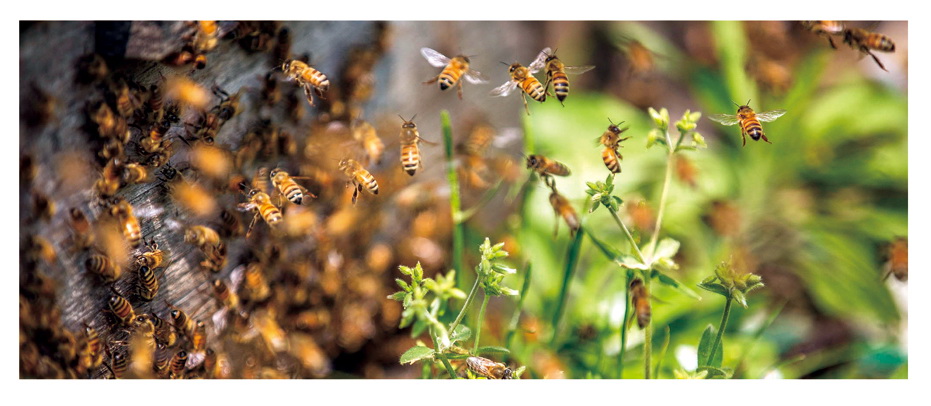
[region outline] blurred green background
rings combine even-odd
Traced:
[[[606,130],[609,120],[627,122],[632,139],[622,144],[623,172],[615,179],[615,193],[626,201],[620,215],[644,245],[651,235],[640,223],[652,226],[662,186],[667,154],[661,145],[646,149],[647,132],[655,126],[645,107],[668,107],[673,123],[688,109],[704,113],[697,130],[706,137],[709,149],[682,153],[690,164],[677,164],[661,234],[681,241],[676,278],[700,294],[700,301],[653,283],[654,361],[662,355],[660,378],[673,378],[675,370],[695,370],[695,347],[706,325],[719,325],[724,299],[696,287],[721,261],[732,260],[740,271],[760,274],[767,287],[750,295],[749,309],[734,306],[724,338],[724,366],[735,368],[738,378],[907,378],[907,283],[883,277],[886,245],[896,237],[907,237],[908,204],[906,22],[856,23],[897,37],[896,54],[876,53],[890,71],[885,72],[836,38],[837,50],[796,22],[709,22],[651,23],[622,22],[576,27],[576,39],[589,39],[590,48],[572,43],[550,43],[567,65],[597,65],[595,72],[579,76],[564,107],[554,102],[533,105],[524,127],[537,152],[569,165],[573,175],[556,179],[560,192],[568,197],[590,231],[619,251],[630,252],[625,238],[604,208],[589,215],[585,182],[603,181],[607,173],[594,139]],[[528,365],[531,377],[616,378],[626,280],[622,269],[608,259],[585,237],[555,340],[551,323],[563,282],[566,254],[570,241],[564,222],[553,239],[554,214],[542,182],[531,185],[520,217],[512,216],[508,228],[516,234],[520,253],[512,258],[516,266],[532,261],[533,275],[511,351],[516,362]],[[786,108],[784,117],[762,125],[772,144],[750,141],[741,148],[738,126],[724,127],[707,119],[708,114],[732,113],[749,99],[756,112]],[[629,332],[623,377],[642,378],[642,332],[634,325]],[[649,49],[652,62],[643,69],[629,49],[635,40]],[[513,307],[500,303],[499,320],[488,323],[506,325]],[[481,233],[470,231],[469,249],[481,243]],[[765,75],[763,64],[775,64],[781,74]],[[509,284],[519,287],[524,269]],[[660,353],[670,331],[668,351]],[[606,50],[622,56],[605,59]]]

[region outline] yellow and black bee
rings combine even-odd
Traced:
[[[339,169],[345,173],[351,180],[354,190],[352,198],[352,203],[355,204],[358,195],[363,189],[363,187],[373,194],[378,195],[378,184],[374,176],[357,162],[351,159],[342,159],[339,164]]]
[[[883,52],[895,52],[895,45],[891,38],[886,35],[858,28],[848,28],[844,30],[844,42],[854,49],[859,50],[862,54],[866,54],[871,56],[881,69],[888,71],[881,62],[870,50],[875,50]]]
[[[637,320],[638,325],[642,330],[650,322],[651,314],[651,307],[649,297],[645,287],[641,279],[634,279],[631,283],[629,287],[631,294],[632,307]]]
[[[566,198],[560,194],[553,187],[549,200],[557,216],[557,217],[562,217],[570,228],[570,235],[574,235],[580,228],[580,220],[577,213]],[[558,231],[558,218],[557,218],[555,227],[554,228],[554,236]]]
[[[318,197],[312,193],[311,193],[297,183],[294,179],[310,179],[307,177],[300,177],[290,176],[287,172],[280,168],[274,168],[269,174],[272,183],[279,193],[287,198],[287,200],[297,205],[302,204],[305,195],[315,198]]]
[[[470,68],[470,61],[468,57],[463,55],[459,55],[451,59],[440,53],[430,48],[424,47],[420,51],[431,66],[444,68],[440,74],[423,84],[431,84],[437,81],[441,90],[445,90],[453,86],[458,84],[458,97],[462,100],[462,82],[460,79],[463,77],[471,83],[476,84],[486,83],[487,81],[480,72]]]
[[[303,88],[307,99],[310,105],[314,106],[313,93],[315,90],[322,99],[329,88],[329,80],[323,73],[303,62],[298,60],[291,60],[284,63],[281,68],[284,73],[290,80],[294,80],[297,84]]]
[[[570,170],[566,165],[538,154],[527,156],[526,161],[527,168],[532,170],[541,177],[546,185],[552,188],[554,184],[554,181],[551,175],[560,176],[570,176]]]
[[[92,272],[102,277],[105,282],[111,283],[117,280],[121,275],[121,267],[115,262],[107,256],[98,254],[94,254],[87,258],[85,265],[88,271]]]
[[[567,74],[572,74],[576,75],[584,73],[594,68],[592,65],[580,66],[567,66],[561,61],[550,48],[544,48],[538,57],[538,60],[543,57],[545,65],[547,79],[543,86],[546,90],[551,83],[555,94],[561,105],[568,96],[570,87]]]
[[[620,134],[628,130],[630,127],[620,128],[612,122],[611,122],[608,128],[598,139],[598,143],[604,147],[602,154],[603,161],[607,168],[613,173],[621,173],[620,161],[624,158],[617,150],[621,142],[626,140],[632,137],[619,138]],[[617,124],[622,124],[623,122]]]
[[[768,111],[756,114],[753,109],[749,107],[749,99],[747,105],[738,105],[738,110],[736,115],[722,114],[709,115],[709,119],[723,125],[728,126],[739,124],[744,147],[746,144],[746,136],[749,135],[753,140],[757,141],[762,138],[766,143],[771,143],[767,138],[764,133],[760,122],[771,122],[785,114],[786,110],[783,109]]]
[[[466,364],[472,372],[488,379],[513,379],[512,370],[502,363],[495,362],[486,358],[473,356],[466,359]]]
[[[402,116],[401,118],[403,122],[399,136],[401,149],[400,156],[402,167],[410,176],[414,175],[418,167],[422,167],[421,155],[419,148],[419,142],[424,140],[419,135],[416,125],[413,121],[416,115],[409,120],[405,120]]]
[[[153,268],[144,265],[139,267],[138,274],[138,288],[137,293],[139,297],[146,301],[150,301],[153,300],[159,289],[159,283]]]
[[[490,94],[493,96],[505,97],[518,87],[520,87],[522,91],[521,95],[525,110],[529,116],[529,109],[525,96],[529,96],[533,99],[539,102],[544,102],[546,98],[546,89],[540,81],[532,75],[544,67],[545,61],[545,55],[541,53],[536,60],[527,67],[522,66],[520,63],[514,63],[509,66],[508,70],[510,77],[509,81],[492,90]]]

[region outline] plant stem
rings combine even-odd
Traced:
[[[569,286],[576,266],[578,262],[582,239],[582,229],[576,232],[567,254],[567,258],[564,270],[563,280],[558,299],[557,305],[552,322],[553,333],[550,342],[552,347],[555,343],[558,334],[558,327],[568,296]]]
[[[653,372],[653,379],[657,379],[659,371],[661,368],[662,363],[667,351],[670,341],[670,329],[667,324],[665,327],[665,334],[664,343],[657,361],[656,366]]]
[[[462,285],[464,281],[464,265],[463,261],[464,241],[464,225],[462,220],[460,191],[458,179],[453,156],[453,145],[452,132],[449,114],[447,110],[441,110],[441,122],[443,135],[445,156],[447,167],[447,177],[450,189],[450,198],[451,212],[453,224],[453,240],[452,255],[453,267],[457,272],[457,285]]]
[[[474,343],[473,348],[473,352],[477,355],[483,322],[485,311],[489,300],[489,296],[487,294],[483,294],[483,301],[479,311],[478,318],[476,322],[476,330]]]
[[[532,263],[528,262],[526,268],[525,277],[519,295],[518,301],[510,322],[508,331],[505,340],[505,348],[511,348],[512,342],[518,327],[523,304],[528,292],[532,274]],[[505,354],[505,360],[510,359],[510,353]]]
[[[671,141],[667,130],[666,137],[670,150],[667,158],[667,162],[663,185],[656,222],[654,226],[654,230],[649,244],[651,257],[649,261],[652,265],[653,257],[658,240],[666,205],[667,198],[672,176],[674,161],[674,149],[671,144]]]
[[[648,321],[644,331],[644,370],[645,372],[644,379],[651,379],[651,372],[650,374],[651,367],[652,343],[653,328],[652,320]],[[647,277],[643,279],[647,297],[650,298],[650,286],[651,278]]]
[[[625,284],[625,304],[624,317],[620,325],[621,331],[620,330],[621,338],[621,345],[618,357],[618,379],[623,379],[624,357],[626,351],[627,339],[627,322],[630,316],[631,299],[630,298],[630,290],[628,287],[630,283],[630,272],[629,269],[626,273]]]
[[[646,260],[643,254],[640,250],[637,244],[629,230],[626,226],[621,220],[615,211],[608,206],[608,209],[614,219],[619,226],[624,232],[629,242],[633,248],[638,260],[639,260],[644,264]]]
[[[479,278],[476,275],[476,279],[469,294],[466,299],[465,303],[454,321],[450,326],[449,332],[454,332],[456,327],[457,327],[463,318],[468,308],[471,304],[477,292],[480,282]]]
[[[434,349],[437,355],[441,360],[444,366],[452,379],[458,379],[455,370],[449,362],[445,355],[439,350],[438,346],[438,342],[435,331],[431,328],[430,330],[432,339],[434,344]]]
[[[707,362],[710,364],[714,357],[717,349],[721,342],[723,335],[728,319],[730,311],[732,301],[730,296],[727,296],[726,302],[720,325],[714,342],[710,353]]]

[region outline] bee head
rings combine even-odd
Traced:
[[[278,174],[279,173],[284,172],[280,169],[282,168],[276,168],[274,169],[269,172],[270,178],[275,178]]]
[[[407,120],[403,118],[403,117],[399,115],[399,118],[403,121],[402,128],[416,128],[416,126],[413,121],[416,117],[416,113],[410,120]]]
[[[111,306],[114,306],[119,303],[121,298],[119,296],[114,294],[109,297],[108,302]]]
[[[527,168],[532,168],[536,167],[542,163],[542,160],[536,155],[531,155],[527,157]]]

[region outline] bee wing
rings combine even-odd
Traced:
[[[551,54],[551,50],[548,46],[540,52],[537,57],[528,67],[531,73],[535,73],[544,67],[546,58]]]
[[[493,96],[497,96],[504,97],[506,96],[517,87],[517,82],[509,81],[494,89],[489,93]]]
[[[761,113],[756,114],[757,119],[764,122],[771,122],[785,114],[787,111],[783,109],[768,111]]]
[[[710,120],[714,121],[726,126],[729,126],[737,124],[740,121],[736,115],[724,114],[713,114],[708,116]]]
[[[421,53],[433,67],[444,67],[450,62],[450,58],[449,58],[438,52],[430,48],[424,47],[420,49]]]
[[[466,71],[464,76],[470,83],[477,84],[487,83],[489,80],[482,74],[478,71],[471,69]]]
[[[570,74],[578,75],[592,70],[596,66],[590,65],[586,65],[584,66],[568,66],[564,68],[565,73]]]

